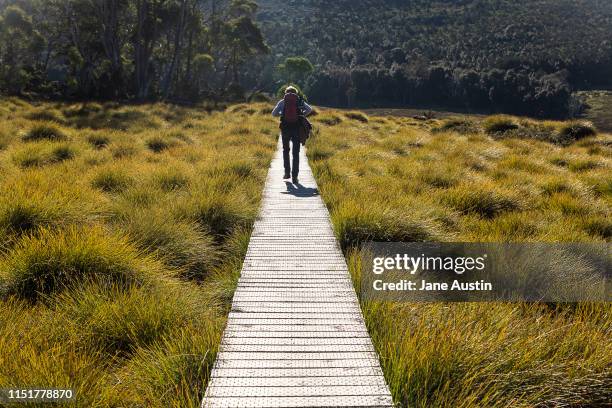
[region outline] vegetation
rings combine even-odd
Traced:
[[[109,1],[67,0],[0,0],[0,92],[12,95],[32,94],[53,97],[123,99],[128,97],[146,100],[153,97],[166,99],[195,100],[206,97],[242,98],[241,75],[245,74],[242,66],[256,55],[266,54],[269,50],[259,29],[253,20],[258,6],[250,0],[170,0],[115,0]]]
[[[572,90],[609,86],[612,65],[612,3],[593,0],[545,0],[536,2],[525,0],[469,0],[465,1],[429,0],[308,1],[260,0],[261,10],[258,16],[263,31],[273,51],[269,59],[277,59],[270,64],[277,64],[287,57],[298,55],[307,57],[315,66],[315,73],[309,77],[305,91],[318,103],[339,106],[409,106],[429,105],[540,116],[570,116],[581,110],[581,102],[572,96]],[[265,79],[271,82],[274,78],[271,72]]]
[[[291,83],[296,82],[302,83],[306,77],[314,71],[314,67],[309,60],[303,57],[290,57],[285,59],[284,63],[278,66],[278,70],[283,74],[285,79]]]
[[[363,271],[361,244],[367,241],[523,242],[610,242],[612,238],[612,191],[609,179],[611,156],[610,134],[571,138],[571,142],[557,143],[557,136],[574,127],[572,123],[535,121],[509,116],[484,118],[464,117],[424,121],[403,117],[370,116],[369,122],[348,120],[352,113],[326,109],[313,119],[319,130],[308,143],[308,154],[322,197],[330,210],[336,234],[342,245],[358,295]],[[610,304],[432,303],[393,303],[361,300],[363,313],[396,404],[408,407],[605,406],[611,398],[612,361]],[[545,128],[550,138],[541,137]],[[512,123],[512,128],[497,125]]]
[[[200,101],[205,100],[252,100],[252,96],[275,92],[282,83],[298,83],[316,103],[345,107],[442,106],[489,113],[501,112],[542,117],[574,117],[585,110],[585,99],[573,91],[609,87],[612,64],[612,5],[598,0],[545,0],[535,3],[525,0],[472,0],[456,2],[445,0],[385,0],[352,2],[347,1],[211,0],[115,0],[107,2],[84,0],[0,0],[0,94],[61,99],[146,100]],[[42,120],[54,120],[53,114],[34,112]]]
[[[267,116],[272,107],[261,104],[231,108],[234,113],[207,112],[205,105],[190,109],[161,104],[141,105],[43,103],[33,105],[18,99],[0,100],[2,147],[0,155],[0,387],[19,387],[40,384],[74,388],[77,398],[73,406],[101,407],[106,406],[199,407],[215,356],[260,199],[265,177],[276,143],[276,122]]]

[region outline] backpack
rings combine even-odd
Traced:
[[[306,117],[302,116],[299,121],[300,123],[298,130],[299,138],[302,145],[305,145],[307,141],[310,136],[312,129],[312,125],[308,120]]]
[[[291,93],[286,93],[284,99],[283,122],[287,124],[297,124],[299,119],[300,112],[299,107],[299,95]]]

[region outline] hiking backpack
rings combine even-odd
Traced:
[[[286,93],[284,99],[283,122],[287,124],[297,124],[298,122],[300,113],[299,108],[300,101],[298,95],[293,93]]]

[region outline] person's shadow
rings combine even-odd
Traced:
[[[288,191],[282,192],[282,194],[287,194],[292,195],[296,197],[304,198],[318,196],[319,194],[318,189],[314,188],[305,187],[299,183],[294,184],[290,182],[285,182]]]

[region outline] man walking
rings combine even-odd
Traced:
[[[300,116],[307,116],[312,112],[312,108],[299,96],[296,88],[292,86],[288,86],[285,91],[285,95],[283,99],[279,101],[272,113],[272,117],[281,117],[281,130],[283,149],[284,168],[285,170],[284,179],[288,179],[291,177],[294,184],[298,184],[300,143],[301,143],[299,135]],[[292,145],[292,152],[293,164],[291,167],[290,156],[290,142]]]

